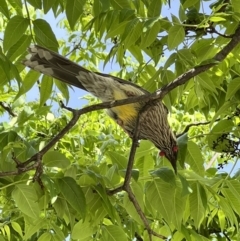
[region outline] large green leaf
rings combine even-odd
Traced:
[[[229,188],[222,188],[221,191],[224,195],[225,197],[230,203],[234,211],[239,215],[240,215],[240,207],[239,203],[240,197],[240,183],[238,181],[234,180],[230,180],[226,183],[228,187]]]
[[[159,17],[161,12],[162,5],[162,1],[149,0],[148,3],[147,11],[148,17]]]
[[[94,229],[94,228],[89,220],[89,219],[84,220],[86,221],[81,220],[74,225],[73,230],[71,236],[72,238],[76,240],[83,241],[92,236]]]
[[[172,26],[169,30],[168,35],[168,46],[169,50],[171,50],[175,48],[183,41],[185,37],[185,33],[183,27],[179,25],[174,25],[176,26]]]
[[[16,58],[24,53],[29,45],[30,45],[31,39],[31,37],[27,35],[23,35],[8,51],[6,56],[12,61],[16,59]]]
[[[16,203],[19,209],[25,214],[34,219],[36,219],[39,217],[40,213],[40,211],[39,206],[37,201],[38,199],[36,192],[36,191],[33,186],[31,186],[23,184],[17,184],[15,188],[12,193],[12,196]]]
[[[43,157],[43,163],[48,167],[54,167],[63,168],[61,169],[67,168],[70,164],[69,158],[68,160],[65,155],[57,151],[48,151]]]
[[[151,182],[146,184],[146,197],[149,203],[153,208],[154,209],[159,212],[164,219],[168,222],[171,223],[173,214],[175,211],[174,207],[174,203],[169,201],[169,200],[173,200],[175,191],[175,187],[169,183],[166,182],[160,179],[155,179]]]
[[[199,146],[195,143],[191,141],[189,141],[188,144],[188,148],[186,156],[186,162],[191,166],[192,170],[193,170],[197,173],[201,175],[205,174],[204,173],[204,168],[203,163],[204,163],[201,152]]]
[[[60,190],[62,194],[66,200],[72,207],[74,209],[80,214],[83,219],[85,218],[86,212],[86,202],[84,194],[81,188],[76,182],[73,178],[69,177],[64,177],[60,179],[58,179],[58,181]]]
[[[233,81],[232,79],[228,85],[227,91],[225,99],[228,100],[233,97],[236,92],[240,89],[240,77],[236,77],[238,78],[234,78]]]
[[[25,78],[19,91],[15,98],[15,100],[16,100],[22,95],[29,91],[37,81],[39,78],[39,77],[41,74],[35,71],[29,71],[25,77]]]
[[[41,9],[42,8],[42,4],[41,0],[27,0],[28,4],[29,3],[35,8]]]
[[[118,226],[114,225],[110,225],[108,226],[103,226],[102,228],[103,240],[114,241],[126,241],[128,240],[125,232],[124,229]]]
[[[6,27],[3,41],[3,45],[4,51],[6,51],[16,43],[22,37],[26,30],[28,26],[29,21],[21,16],[17,15],[16,15],[10,19]]]
[[[73,0],[71,1],[67,1],[66,4],[66,14],[69,24],[72,30],[74,27],[76,23],[80,17],[83,12],[83,7],[86,1],[84,0]]]
[[[52,93],[53,81],[52,77],[46,76],[48,75],[43,75],[40,88],[40,106],[44,105],[47,100],[48,100]]]
[[[10,17],[8,8],[7,4],[5,0],[0,0],[0,12],[5,15],[5,18],[6,16],[9,20]]]
[[[192,192],[189,196],[189,201],[190,205],[191,215],[194,221],[196,227],[199,228],[204,218],[207,204],[207,200],[206,193],[203,187],[198,183],[193,183],[191,186]]]
[[[55,35],[49,23],[42,19],[37,19],[33,21],[33,29],[36,36],[36,40],[38,44],[42,45],[56,52],[57,52],[58,48],[58,43]]]

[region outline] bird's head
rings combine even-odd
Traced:
[[[164,156],[169,160],[176,174],[177,174],[177,160],[178,148],[177,144],[173,145],[171,147],[167,148],[166,147],[161,149],[161,152],[160,150],[159,155],[163,157]]]

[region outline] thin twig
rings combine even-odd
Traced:
[[[9,115],[13,116],[11,117],[16,117],[17,116],[7,104],[1,101],[0,100],[0,105],[3,109],[7,111]]]
[[[224,230],[223,233],[223,234],[228,241],[232,241],[231,240],[228,236]]]
[[[200,122],[192,123],[186,126],[183,132],[180,133],[176,135],[177,138],[183,135],[188,132],[190,128],[194,126],[207,125],[211,123],[211,121],[207,121],[205,122]],[[215,122],[220,120],[220,118],[219,118],[215,120]]]
[[[24,3],[25,7],[29,22],[29,26],[31,35],[33,41],[35,42],[34,39],[33,31],[32,28],[30,15],[27,4],[26,0],[24,0]]]
[[[205,170],[207,170],[212,167],[212,166],[217,159],[220,154],[219,153],[215,153],[205,168]]]

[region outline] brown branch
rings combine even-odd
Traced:
[[[207,122],[202,122],[192,123],[186,126],[183,132],[180,133],[176,135],[177,138],[183,135],[188,132],[190,128],[194,126],[207,125],[211,123],[211,121],[205,121]],[[219,118],[214,121],[218,121],[221,119]]]
[[[9,115],[13,116],[11,117],[16,117],[17,116],[12,110],[9,105],[8,105],[2,101],[0,101],[0,105],[3,109],[7,111]]]
[[[226,35],[219,32],[212,26],[211,26],[206,29],[207,33],[211,33],[209,34],[214,33],[222,37],[227,38],[232,38],[233,36],[233,34],[229,35]]]
[[[12,171],[0,172],[0,177],[8,176],[12,176],[19,175],[23,173],[27,172],[31,170],[35,170],[38,165],[38,163],[32,163],[34,164],[24,167],[19,167],[16,171]]]
[[[157,233],[152,230],[147,219],[138,202],[133,192],[132,191],[130,184],[135,155],[136,151],[137,148],[139,143],[138,143],[140,131],[139,121],[142,114],[145,110],[146,111],[150,106],[148,102],[139,112],[137,118],[134,132],[132,140],[132,144],[129,157],[127,168],[123,185],[115,189],[107,191],[108,195],[112,195],[119,192],[125,190],[128,194],[129,200],[132,202],[144,225],[149,235],[149,240],[152,241],[152,235],[153,235],[162,239],[167,239],[166,237],[161,235]]]

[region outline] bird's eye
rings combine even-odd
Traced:
[[[172,147],[173,152],[177,152],[178,150],[178,146],[173,146],[173,149]]]
[[[159,154],[159,156],[163,157],[164,155],[165,157],[165,152],[164,151],[160,151]]]

